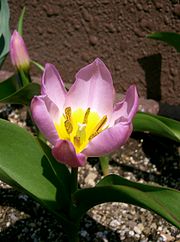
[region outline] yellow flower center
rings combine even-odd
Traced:
[[[72,142],[74,146],[77,153],[80,153],[87,145],[91,140],[105,129],[106,128],[103,128],[107,120],[107,116],[106,115],[101,118],[97,112],[92,112],[89,107],[86,111],[80,108],[72,112],[71,107],[66,107],[64,113],[60,118],[59,122],[55,123],[54,123],[60,139],[68,140]]]

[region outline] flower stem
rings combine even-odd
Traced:
[[[100,164],[102,171],[103,175],[105,176],[109,175],[109,163],[110,157],[108,156],[103,156],[99,158],[100,162]]]
[[[66,227],[67,230],[66,233],[68,237],[68,242],[79,242],[79,237],[78,233],[79,227],[79,222],[77,221],[75,222],[74,220],[74,225],[72,226],[68,225],[70,226]],[[71,196],[78,188],[78,168],[71,168]],[[70,208],[70,216],[72,220],[73,221],[75,217],[74,214],[74,207],[75,209],[73,202],[74,201],[70,201],[72,202]]]
[[[37,62],[33,60],[31,60],[31,64],[32,63],[42,71],[44,71],[44,67],[40,64]]]
[[[68,242],[79,242],[80,240],[79,241],[79,236],[77,231],[71,231],[73,230],[69,231],[68,235],[67,233],[68,237]]]
[[[20,69],[19,71],[18,69],[18,74],[20,78],[22,86],[22,87],[28,85],[31,81],[29,73],[29,71],[26,72],[26,71]]]
[[[77,190],[78,186],[78,168],[72,168],[71,171],[71,194]]]

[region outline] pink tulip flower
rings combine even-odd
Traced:
[[[12,64],[19,70],[21,69],[26,72],[29,70],[30,64],[30,60],[27,49],[25,45],[24,41],[20,34],[15,30],[14,31],[11,37],[10,42],[10,53]]]
[[[76,75],[76,79],[69,91],[66,91],[62,80],[58,72],[54,66],[50,64],[46,64],[42,79],[41,95],[33,98],[31,105],[32,116],[37,126],[42,133],[53,146],[52,153],[56,160],[72,167],[84,166],[87,157],[94,157],[103,156],[116,150],[126,142],[132,131],[132,119],[137,111],[138,107],[138,96],[135,84],[130,86],[126,93],[124,99],[114,105],[115,94],[111,74],[103,62],[97,58],[94,62],[84,67]]]

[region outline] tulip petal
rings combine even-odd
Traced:
[[[132,131],[132,124],[126,125],[121,125],[121,123],[118,123],[118,124],[110,128],[105,130],[98,135],[88,144],[87,148],[82,151],[82,153],[89,157],[100,156],[102,156],[110,153],[116,150],[126,142],[130,135]]]
[[[31,106],[31,110],[33,119],[36,124],[41,132],[47,139],[50,142],[55,145],[55,144],[59,139],[56,129],[53,122],[53,117],[52,119],[51,115],[57,118],[58,114],[59,116],[57,107],[51,102],[49,100],[47,102],[47,97],[45,96],[36,96],[32,99]],[[55,114],[56,112],[56,116]]]
[[[55,145],[53,149],[52,148],[52,153],[56,160],[60,162],[61,163],[68,165],[71,167],[76,167],[83,166],[86,161],[86,157],[85,155],[80,153],[78,154],[76,154],[75,149],[72,143],[66,140],[59,140]]]
[[[89,107],[94,111],[97,111],[101,115],[108,115],[112,113],[113,107],[114,96],[115,94],[111,75],[109,71],[105,65],[101,60],[97,58],[94,62],[81,69],[76,75],[76,80],[70,89],[67,95],[65,103],[66,107],[70,106],[74,109],[81,108],[85,110]]]
[[[132,120],[138,109],[138,97],[137,90],[135,85],[131,85],[128,89],[126,93],[125,98],[120,102],[115,105],[112,115],[109,125],[110,127],[119,122],[126,124],[130,123]]]
[[[56,104],[60,111],[61,110],[62,110],[64,105],[66,93],[66,89],[65,88],[62,80],[56,68],[51,64],[46,64],[42,79],[42,85],[41,94],[43,95],[47,95],[51,101]]]

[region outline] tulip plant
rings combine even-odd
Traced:
[[[115,94],[111,74],[103,61],[98,58],[78,71],[74,82],[69,90],[67,91],[60,75],[55,67],[51,64],[46,64],[42,74],[41,86],[32,82],[29,73],[31,62],[21,32],[22,23],[20,20],[18,31],[14,31],[10,40],[10,54],[12,63],[15,67],[16,73],[0,84],[0,101],[4,103],[19,103],[25,105],[30,113],[37,132],[33,135],[24,129],[4,120],[0,119],[0,179],[31,196],[52,212],[63,226],[69,242],[79,242],[78,233],[82,216],[91,208],[96,205],[107,202],[120,202],[133,204],[157,213],[175,226],[180,227],[180,194],[177,190],[153,185],[133,182],[114,174],[105,176],[92,188],[80,188],[78,181],[78,168],[85,165],[88,157],[99,157],[102,162],[105,156],[117,150],[121,145],[125,144],[132,132],[134,126],[137,130],[146,127],[144,131],[148,130],[157,134],[159,129],[163,130],[167,137],[179,141],[178,127],[179,123],[175,122],[170,127],[168,119],[164,118],[156,119],[156,117],[141,114],[137,119],[138,99],[137,90],[135,84],[129,87],[123,100],[114,104]],[[7,1],[1,1],[1,11],[8,11]],[[1,13],[1,18],[8,21],[7,15]],[[0,56],[3,61],[7,51]],[[3,36],[7,37],[6,30]]]

